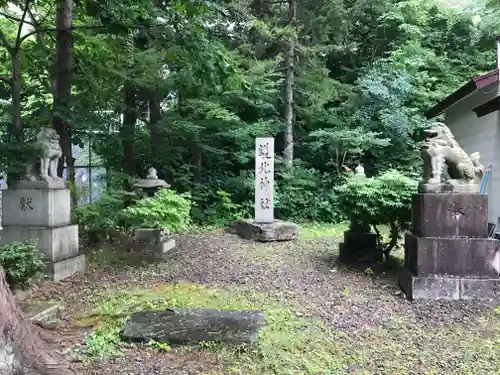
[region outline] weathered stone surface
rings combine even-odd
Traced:
[[[497,251],[498,241],[492,238],[451,238],[419,237],[413,234],[406,234],[405,245],[405,264],[415,276],[426,276],[435,274],[468,277],[491,278],[499,276],[492,264],[494,258]]]
[[[10,188],[2,191],[2,207],[3,211],[2,222],[3,227],[16,226],[30,227],[31,226],[47,227],[71,225],[71,214],[70,189],[14,189]]]
[[[168,232],[164,230],[161,230],[153,228],[140,228],[135,230],[135,241],[145,243],[156,243],[164,241],[168,239]]]
[[[164,254],[171,250],[175,248],[176,244],[175,239],[169,237],[168,231],[163,230],[159,230],[151,228],[140,228],[135,231],[135,236],[134,241],[141,249],[149,251],[154,254]]]
[[[490,279],[469,279],[461,278],[460,283],[461,299],[466,300],[476,300],[485,301],[498,300],[500,297],[500,278]]]
[[[242,310],[191,309],[174,308],[160,311],[145,311],[132,314],[131,318],[126,322],[122,338],[133,341],[146,341],[153,339],[159,342],[170,344],[192,344],[202,342],[222,342],[232,344],[247,344],[257,342],[259,331],[265,324],[264,314],[258,311]]]
[[[67,189],[68,187],[66,181],[57,179],[48,179],[46,180],[34,180],[36,181],[24,180],[14,181],[10,184],[9,188],[14,189],[37,189],[41,190],[54,189]]]
[[[133,184],[132,187],[136,189],[143,189],[143,197],[153,197],[158,190],[162,188],[166,188],[170,187],[170,184],[158,178],[156,168],[149,168],[148,173],[145,179],[142,179]]]
[[[56,262],[48,262],[46,267],[45,274],[47,278],[53,281],[59,281],[69,277],[75,274],[84,274],[86,269],[86,258],[84,253],[79,255],[71,258]]]
[[[376,233],[366,232],[366,233],[348,230],[344,232],[344,242],[339,244],[339,260],[342,262],[366,262],[370,263],[382,260],[382,253],[377,248],[377,238]]]
[[[402,267],[399,274],[399,284],[408,299],[413,300],[464,300],[487,301],[497,300],[500,296],[500,278],[482,279],[477,278],[449,277],[439,275],[431,276],[415,276],[407,267]]]
[[[299,236],[299,226],[295,223],[276,220],[272,223],[257,223],[251,219],[235,220],[230,224],[229,229],[230,233],[239,235],[242,238],[263,242],[282,241],[288,241],[297,239]]]
[[[422,237],[488,237],[488,196],[484,194],[450,194],[414,194],[412,204],[412,232]]]
[[[78,255],[79,249],[78,225],[69,225],[58,227],[25,227],[21,226],[9,227],[4,227],[0,232],[0,245],[5,245],[10,244],[15,241],[33,240],[37,241],[39,250],[43,252],[46,260],[53,262],[59,262]]]
[[[438,276],[419,277],[415,276],[405,266],[400,270],[399,279],[399,284],[408,299],[413,300],[421,299],[442,300],[456,300],[460,299],[460,282],[459,278],[450,278]]]

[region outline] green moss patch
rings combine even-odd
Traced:
[[[225,309],[254,309],[264,311],[267,325],[261,332],[259,345],[242,347],[227,346],[210,343],[203,343],[197,348],[179,348],[178,352],[194,350],[208,350],[216,355],[220,363],[227,369],[226,373],[243,374],[325,374],[342,373],[351,361],[356,359],[339,350],[338,342],[343,340],[347,344],[346,337],[328,330],[319,322],[298,316],[279,301],[269,300],[265,296],[248,293],[239,294],[193,284],[167,284],[144,290],[139,289],[111,292],[96,299],[88,312],[76,318],[76,323],[84,326],[95,324],[94,328],[87,337],[84,346],[77,351],[76,355],[85,360],[106,358],[119,355],[126,345],[120,339],[120,333],[126,319],[131,313],[147,309],[164,309],[170,307],[199,307]],[[149,345],[164,351],[170,351],[168,347],[152,341]]]

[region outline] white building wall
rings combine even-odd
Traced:
[[[488,203],[489,221],[495,223],[500,215],[500,147],[499,111],[495,111],[485,116],[478,118],[476,114],[472,109],[499,95],[499,87],[497,82],[489,86],[471,94],[447,109],[445,116],[445,122],[453,133],[457,141],[468,154],[475,152],[480,152],[480,162],[486,167],[492,163],[492,174],[488,183]]]

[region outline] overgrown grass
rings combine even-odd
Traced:
[[[349,225],[346,221],[342,223],[329,224],[327,223],[308,223],[301,225],[300,230],[300,240],[305,241],[326,237],[327,238],[341,239],[343,235],[343,232],[347,230]]]
[[[343,373],[349,362],[355,359],[339,349],[338,343],[347,339],[341,334],[327,329],[319,322],[298,316],[281,302],[269,299],[265,296],[249,292],[241,294],[237,294],[193,284],[168,284],[145,290],[140,289],[115,292],[100,297],[93,301],[94,308],[87,313],[77,317],[76,322],[85,326],[95,323],[95,327],[86,339],[84,347],[80,348],[76,354],[81,360],[102,359],[119,355],[126,344],[120,341],[120,333],[125,321],[133,312],[148,309],[163,309],[169,307],[202,307],[224,309],[254,309],[264,311],[267,326],[261,330],[259,345],[251,346],[226,346],[203,342],[196,350],[209,350],[215,354],[226,369],[224,374],[273,374],[288,375],[311,374],[330,374]],[[151,342],[150,345],[157,348],[159,343]],[[182,348],[181,350],[193,350],[193,348]],[[160,350],[169,350],[164,345]]]

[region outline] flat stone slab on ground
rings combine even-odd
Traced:
[[[201,342],[220,342],[232,344],[248,344],[257,342],[260,328],[266,325],[263,313],[258,311],[244,310],[189,309],[174,308],[166,310],[135,312],[126,323],[122,337],[127,340],[144,342],[153,339],[161,343],[174,344],[193,344]]]
[[[424,276],[415,276],[407,267],[401,267],[399,275],[399,285],[409,300],[463,300],[486,301],[496,300],[500,298],[500,278],[492,278],[488,279],[482,278],[475,278],[453,277],[444,275]]]
[[[298,239],[299,235],[299,226],[295,223],[278,220],[276,220],[272,223],[257,223],[252,219],[240,219],[232,222],[229,227],[229,232],[238,235],[242,238],[263,242],[284,241],[289,241]]]

